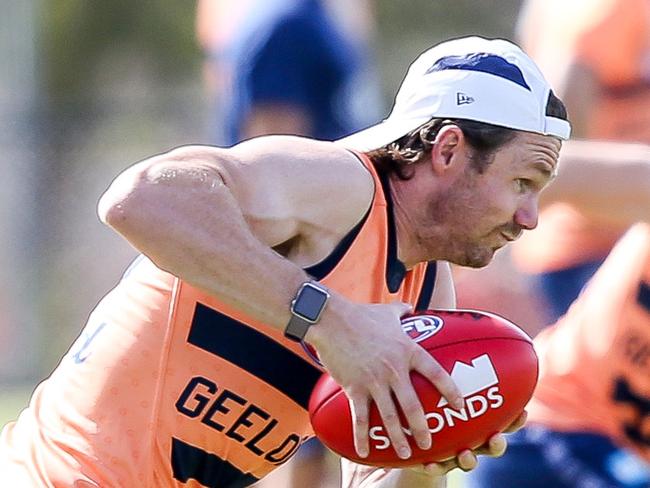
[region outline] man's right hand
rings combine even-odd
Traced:
[[[431,447],[431,437],[424,412],[410,379],[409,371],[416,371],[429,380],[454,407],[461,408],[463,403],[461,394],[448,373],[422,348],[402,331],[400,317],[411,311],[411,306],[404,303],[365,305],[353,304],[334,294],[318,325],[310,327],[305,340],[315,347],[323,364],[333,379],[340,384],[350,400],[353,422],[355,448],[359,456],[365,458],[369,452],[369,408],[371,400],[375,402],[392,443],[399,457],[403,459],[410,457],[411,451],[400,423],[398,408],[402,411],[417,444],[423,450]]]

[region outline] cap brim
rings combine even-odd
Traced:
[[[426,116],[426,118],[393,120],[389,118],[375,125],[361,131],[340,139],[335,142],[349,149],[365,152],[377,149],[390,143],[402,137],[418,127],[432,119]],[[505,126],[501,125],[501,127],[553,136],[566,140],[570,137],[570,125],[568,121],[547,116],[545,121],[546,125],[546,131],[533,131],[526,129]]]
[[[346,148],[361,151],[369,151],[377,149],[398,139],[430,120],[430,118],[424,118],[422,119],[392,120],[388,119],[380,123],[341,139],[337,140],[336,143],[346,147]]]

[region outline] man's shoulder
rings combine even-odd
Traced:
[[[334,233],[346,231],[359,221],[371,204],[375,191],[375,182],[370,170],[358,155],[334,143],[295,136],[262,136],[244,142],[230,149],[232,156],[229,171],[232,189],[251,215],[266,215],[273,209],[283,215],[290,215],[295,220],[311,226],[328,228]]]
[[[344,169],[352,173],[357,173],[371,179],[371,176],[360,154],[347,149],[339,144],[333,142],[318,140],[300,136],[280,135],[271,135],[252,138],[237,145],[229,150],[243,162],[254,162],[267,164],[272,167],[286,165],[297,165],[301,168],[307,169],[332,171]]]

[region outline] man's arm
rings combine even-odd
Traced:
[[[288,149],[305,150],[305,142],[297,138],[265,138],[246,143],[229,150],[204,146],[180,148],[137,164],[118,177],[100,200],[99,211],[101,219],[162,268],[171,273],[237,307],[244,312],[281,330],[289,320],[289,304],[300,284],[309,279],[299,266],[275,253],[272,248],[303,239],[302,246],[307,245],[311,227],[318,225],[319,236],[336,240],[363,215],[373,195],[372,181],[354,156],[344,151],[335,152],[327,151],[329,170],[322,163],[326,149],[318,144],[309,144],[310,155],[297,157]],[[311,258],[308,252],[295,256],[299,265],[313,264],[298,261]],[[344,186],[355,190],[344,196]],[[332,206],[329,202],[342,202],[348,204]],[[318,204],[309,203],[313,197]]]
[[[541,196],[541,206],[554,202],[566,202],[572,205],[595,222],[611,225],[627,226],[637,221],[650,221],[650,146],[642,144],[572,140],[564,143],[560,157],[559,174],[555,181],[545,189]]]
[[[144,161],[127,170],[116,179],[100,201],[99,216],[158,266],[279,330],[283,331],[290,317],[290,303],[300,285],[310,279],[302,268],[324,258],[364,214],[372,198],[374,187],[372,178],[354,155],[332,143],[313,141],[299,137],[260,137],[229,149],[205,147],[182,148]],[[354,413],[355,446],[362,457],[368,450],[368,402],[377,403],[392,443],[405,458],[410,455],[406,438],[399,425],[398,406],[403,410],[419,447],[427,448],[431,440],[424,415],[410,380],[410,370],[417,371],[434,383],[450,403],[458,405],[462,399],[449,374],[433,359],[402,332],[399,318],[411,309],[407,304],[365,305],[351,302],[334,290],[318,324],[310,327],[305,339],[314,346],[327,370],[343,388],[351,401]],[[384,332],[380,337],[373,332],[379,329]]]

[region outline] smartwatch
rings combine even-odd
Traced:
[[[330,294],[325,287],[316,282],[304,282],[297,292],[295,297],[291,303],[291,318],[284,332],[285,337],[300,343],[306,334],[310,326],[318,322],[327,303],[330,297]]]

